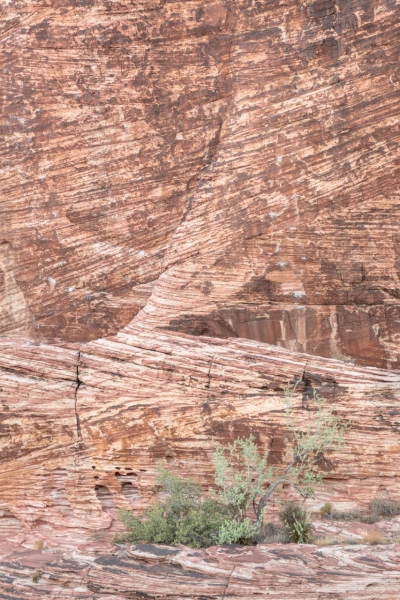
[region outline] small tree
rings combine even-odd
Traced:
[[[226,447],[217,444],[213,455],[216,489],[211,496],[203,497],[199,483],[190,478],[181,478],[160,466],[158,470],[157,482],[166,500],[156,502],[145,511],[142,518],[137,518],[129,511],[120,511],[120,518],[127,527],[128,532],[116,535],[116,541],[184,544],[194,547],[205,547],[215,543],[252,543],[261,527],[266,506],[274,493],[284,483],[293,486],[304,499],[314,496],[314,487],[322,481],[325,474],[321,467],[321,459],[326,450],[339,451],[342,445],[344,433],[349,423],[334,415],[334,407],[328,407],[325,400],[314,389],[312,401],[314,411],[310,410],[310,418],[306,426],[299,424],[294,417],[292,398],[298,384],[285,389],[285,403],[286,425],[290,440],[284,458],[284,467],[280,469],[268,464],[269,452],[260,453],[253,437],[238,439]],[[284,524],[294,541],[307,541],[310,531],[308,517],[300,507],[289,506],[285,513]],[[248,513],[253,509],[255,522],[250,519]]]
[[[266,506],[279,485],[288,484],[295,488],[304,499],[313,497],[315,486],[322,481],[325,473],[321,467],[321,460],[326,450],[339,451],[342,447],[345,431],[350,424],[334,414],[336,408],[327,406],[326,399],[322,398],[314,388],[313,397],[314,410],[310,410],[310,419],[305,427],[297,422],[293,415],[292,397],[296,390],[299,382],[285,389],[285,401],[286,427],[290,437],[289,446],[284,456],[285,465],[281,473],[274,466],[268,466],[268,451],[261,456],[252,436],[246,439],[238,439],[226,448],[219,445],[213,455],[216,473],[215,482],[219,490],[217,498],[234,507],[237,520],[243,521],[249,509],[253,508],[257,524],[261,524]]]

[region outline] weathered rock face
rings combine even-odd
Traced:
[[[4,575],[0,580],[0,592],[9,600],[63,599],[118,600],[133,598],[192,600],[248,599],[256,597],[276,599],[315,600],[333,598],[337,600],[375,600],[379,598],[397,600],[400,583],[400,544],[376,548],[358,546],[317,548],[312,546],[299,547],[272,545],[259,545],[255,548],[241,547],[213,547],[203,551],[167,547],[139,546],[118,555],[106,554],[98,556],[76,553],[53,554],[49,552],[18,551],[2,553]]]
[[[151,322],[196,334],[246,337],[330,357],[339,352],[356,357],[361,364],[397,366],[398,320],[397,220],[399,181],[398,135],[399,89],[394,80],[398,67],[398,5],[350,2],[292,3],[283,8],[277,3],[266,3],[263,11],[248,7],[237,15],[232,56],[232,100],[222,128],[218,150],[192,196],[191,209],[176,232],[164,263],[168,268],[159,279],[143,312]]]
[[[0,417],[0,539],[30,548],[43,540],[50,549],[85,551],[92,535],[109,540],[120,525],[115,518],[118,507],[142,509],[154,495],[154,467],[163,461],[184,474],[198,473],[207,489],[212,480],[212,438],[225,443],[251,432],[278,465],[287,442],[284,424],[283,391],[288,381],[301,380],[294,400],[297,419],[306,423],[312,416],[311,390],[315,387],[353,423],[343,455],[324,457],[328,477],[317,494],[314,509],[328,499],[341,509],[366,506],[378,492],[400,500],[398,475],[400,374],[399,367],[399,196],[400,4],[398,0],[275,1],[133,2],[126,0],[17,0],[1,5],[2,68],[0,250],[0,335]],[[88,597],[129,597],[123,587],[105,588],[103,572],[115,567],[105,561]],[[317,554],[310,563],[307,598],[319,597],[314,585]],[[346,598],[359,597],[360,585],[350,572]],[[266,582],[252,565],[253,595]],[[397,546],[382,558],[382,565],[397,564]],[[224,596],[232,581],[224,575],[215,589]],[[356,358],[357,367],[331,358],[339,353]],[[19,584],[12,581],[4,593],[16,598]],[[197,576],[193,575],[184,593],[192,598]],[[84,558],[69,569],[87,569]],[[240,585],[228,593],[244,597]],[[259,567],[257,550],[247,550]]]
[[[164,4],[164,2],[72,2],[12,2],[2,7],[4,54],[2,80],[4,95],[2,119],[3,137],[2,193],[0,239],[13,247],[20,293],[33,312],[26,321],[34,338],[82,341],[116,331],[129,322],[146,301],[160,273],[169,240],[187,209],[188,196],[215,152],[228,100],[228,61],[231,42],[228,10],[221,4],[200,9],[198,2]],[[8,322],[0,324],[0,332],[9,334]],[[9,303],[9,291],[5,287],[3,303]],[[20,332],[19,321],[15,321],[15,332]]]
[[[143,509],[154,495],[155,467],[161,461],[184,475],[197,473],[206,489],[212,482],[212,438],[225,444],[240,436],[253,434],[261,447],[269,448],[271,463],[280,464],[286,445],[284,389],[288,381],[302,380],[293,399],[296,418],[306,424],[313,416],[312,388],[316,387],[329,401],[337,404],[340,414],[353,420],[345,449],[339,457],[328,454],[323,461],[328,476],[311,506],[318,509],[328,499],[339,509],[365,508],[378,493],[400,500],[400,488],[396,465],[400,459],[399,416],[400,373],[369,368],[362,368],[329,359],[319,359],[251,341],[200,339],[176,334],[139,330],[83,345],[80,350],[3,341],[0,346],[1,388],[1,454],[0,495],[5,535],[11,525],[24,543],[32,545],[44,539],[49,547],[82,546],[94,531],[106,530],[108,535],[122,525],[116,521],[118,507]]]
[[[1,314],[7,313],[0,330],[8,335],[29,331],[32,338],[44,340],[86,341],[118,331],[145,305],[140,321],[196,335],[248,338],[322,356],[350,355],[363,365],[398,367],[399,319],[399,191],[400,7],[396,0],[277,1],[145,2],[118,1],[56,2],[21,0],[2,6],[4,57],[2,84],[4,90],[1,242],[6,242],[11,259],[4,272],[16,285],[2,287]]]

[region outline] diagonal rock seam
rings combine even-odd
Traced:
[[[74,402],[74,409],[76,422],[77,440],[78,449],[82,441],[82,437],[81,426],[78,408],[77,404],[78,400],[78,393],[79,389],[82,384],[82,382],[79,377],[79,366],[81,355],[81,351],[78,351],[76,367],[76,384]]]
[[[225,600],[227,591],[228,591],[229,585],[234,572],[236,568],[236,564],[235,563],[228,577],[226,585],[222,596],[221,600]]]

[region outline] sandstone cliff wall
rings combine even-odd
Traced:
[[[115,531],[120,525],[116,520],[118,507],[143,509],[154,495],[155,467],[160,462],[185,475],[198,474],[207,490],[212,481],[212,438],[225,444],[240,436],[253,434],[261,446],[269,448],[272,462],[279,465],[286,446],[284,389],[288,381],[302,381],[293,400],[297,420],[304,423],[313,418],[312,390],[316,387],[331,403],[335,403],[340,414],[353,420],[346,447],[339,457],[327,454],[323,465],[329,474],[311,506],[317,509],[326,501],[332,501],[338,509],[366,508],[373,497],[380,493],[400,500],[397,464],[400,459],[399,416],[400,373],[370,368],[361,368],[330,359],[319,359],[250,341],[201,339],[176,334],[138,330],[90,343],[77,349],[4,341],[0,345],[1,392],[1,457],[0,494],[5,536],[10,525],[27,544],[45,538],[50,545],[86,544],[91,532],[99,530]]]
[[[295,408],[300,419],[310,419],[309,392],[314,386],[354,422],[343,457],[326,456],[329,475],[315,505],[330,499],[343,508],[364,507],[379,491],[399,499],[399,351],[399,194],[400,4],[398,0],[252,1],[129,2],[125,0],[15,0],[1,5],[2,68],[0,250],[0,448],[0,535],[28,546],[43,538],[50,547],[84,546],[93,531],[115,531],[117,507],[143,507],[153,495],[155,465],[161,460],[183,472],[201,474],[206,488],[211,480],[211,438],[226,442],[252,432],[278,463],[285,445],[282,392],[288,380],[301,379]],[[338,353],[356,359],[356,366],[333,359]]]
[[[86,341],[119,331],[145,306],[138,320],[195,335],[247,338],[321,356],[349,355],[364,365],[398,368],[399,320],[399,121],[399,3],[395,0],[296,0],[184,2],[92,0],[78,1],[19,0],[2,5],[2,144],[0,241],[12,249],[14,289],[2,285],[0,298],[1,314],[9,312],[10,296],[18,314],[1,320],[0,333],[19,335],[24,328],[34,340]]]

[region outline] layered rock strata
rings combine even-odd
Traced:
[[[21,551],[11,552],[2,557],[6,574],[0,581],[0,592],[9,600],[63,599],[118,600],[139,598],[185,600],[220,600],[227,598],[233,600],[259,598],[302,600],[316,600],[332,598],[336,600],[374,600],[381,598],[397,600],[400,583],[400,545],[393,545],[376,548],[358,546],[334,547],[259,545],[255,548],[241,547],[214,547],[200,551],[165,547],[139,546],[113,555],[109,553],[101,556],[65,553],[61,556],[47,552]]]
[[[288,382],[301,381],[293,398],[296,419],[305,424],[313,417],[312,393],[315,388],[352,423],[342,455],[325,455],[323,465],[328,474],[311,508],[330,500],[338,509],[365,508],[376,494],[400,499],[397,465],[399,458],[399,240],[397,226],[399,211],[400,5],[398,0],[275,1],[229,0],[175,2],[115,0],[17,0],[0,6],[1,71],[0,208],[0,335],[0,374],[0,538],[3,542],[2,594],[10,598],[67,597],[111,598],[144,596],[199,597],[199,580],[210,597],[249,597],[267,586],[271,597],[320,598],[322,593],[349,598],[391,597],[398,584],[398,546],[381,549],[291,549],[285,559],[281,549],[210,550],[191,557],[183,550],[173,563],[143,568],[138,556],[84,557],[95,535],[100,553],[121,524],[116,520],[118,507],[142,510],[154,496],[155,467],[161,462],[184,475],[196,473],[207,491],[212,483],[212,439],[224,443],[251,433],[278,467],[288,441],[285,428],[283,392]],[[24,551],[45,545],[49,555],[25,557]],[[353,357],[357,366],[333,359]],[[64,558],[52,560],[56,549]]]
[[[228,63],[231,39],[223,3],[201,9],[199,2],[172,3],[156,2],[55,2],[24,0],[1,5],[3,51],[2,186],[0,241],[11,245],[17,270],[18,289],[30,308],[23,324],[33,338],[84,341],[115,332],[128,323],[147,300],[155,280],[160,276],[169,240],[187,210],[188,194],[196,185],[202,171],[214,155],[228,101]],[[9,302],[9,291],[0,289],[0,308]],[[10,325],[2,320],[0,333],[10,333]],[[21,333],[20,320],[14,319],[14,334]]]
[[[145,306],[140,321],[196,335],[243,337],[323,356],[347,355],[366,365],[398,368],[399,320],[399,191],[400,7],[397,0],[274,1],[230,0],[175,2],[118,0],[49,2],[45,0],[19,0],[1,6],[3,57],[2,86],[3,96],[0,243],[6,244],[10,257],[1,277],[16,283],[0,288],[1,332],[41,340],[85,341],[116,332]]]
[[[116,521],[118,507],[142,510],[154,496],[155,468],[161,462],[183,475],[197,474],[206,491],[213,480],[212,452],[213,441],[227,443],[238,437],[253,434],[261,447],[270,450],[270,459],[279,469],[288,439],[285,423],[284,389],[289,381],[301,381],[293,398],[294,414],[300,425],[306,425],[314,414],[313,390],[317,389],[331,403],[336,404],[338,413],[353,422],[341,456],[325,455],[322,466],[329,473],[312,506],[316,509],[329,499],[338,509],[365,508],[374,496],[381,494],[400,500],[400,488],[396,465],[400,459],[399,416],[400,373],[361,367],[330,359],[318,359],[250,341],[201,339],[170,333],[139,331],[121,334],[114,337],[89,343],[77,349],[4,341],[0,343],[1,390],[1,456],[0,495],[5,537],[11,525],[19,540],[29,544],[44,540],[55,547],[84,544],[93,531],[105,530],[110,534],[121,524]]]

